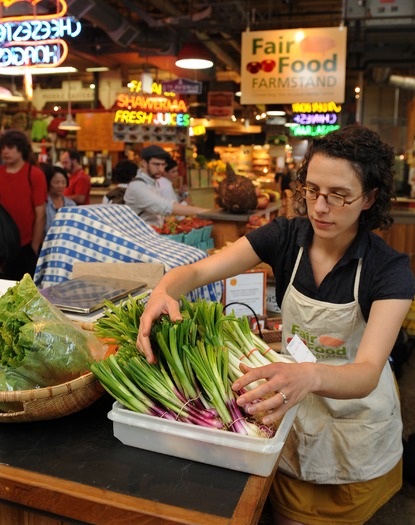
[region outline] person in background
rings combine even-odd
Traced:
[[[64,190],[64,195],[75,201],[78,205],[90,203],[90,197],[91,181],[89,176],[83,171],[81,163],[81,156],[79,152],[73,149],[69,149],[61,152],[60,157],[60,162],[62,166],[68,174],[69,180],[69,186]]]
[[[65,196],[64,191],[67,187],[69,183],[68,177],[66,171],[61,167],[46,163],[41,163],[40,166],[46,177],[48,192],[48,200],[46,206],[46,215],[45,236],[48,231],[59,209],[66,206],[76,206],[75,201]]]
[[[276,282],[276,296],[282,312],[282,351],[287,354],[287,346],[296,334],[305,342],[315,362],[274,363],[256,368],[240,365],[244,375],[232,385],[238,396],[237,403],[253,416],[260,416],[265,426],[275,423],[291,408],[299,404],[297,415],[283,451],[270,493],[275,525],[310,525],[333,524],[362,525],[402,487],[402,423],[397,385],[388,359],[415,293],[415,285],[408,255],[397,252],[372,230],[388,228],[392,222],[390,212],[393,195],[393,148],[381,141],[378,134],[367,128],[355,125],[343,128],[311,142],[297,173],[297,187],[294,197],[298,216],[292,219],[278,217],[265,226],[251,231],[223,250],[193,264],[175,268],[166,273],[152,292],[140,321],[137,345],[150,363],[155,361],[149,339],[152,322],[165,313],[174,321],[181,319],[178,299],[195,288],[242,273],[264,261],[272,267]]]
[[[43,241],[46,216],[47,186],[44,173],[35,165],[30,164],[29,160],[33,157],[32,147],[26,134],[19,130],[7,130],[0,137],[0,149],[2,161],[0,168],[0,203],[6,209],[17,225],[20,233],[21,250],[16,254],[14,260],[4,267],[1,275],[2,279],[20,280],[26,272],[33,277],[40,248]]]
[[[186,187],[179,188],[181,189],[176,191],[175,184],[179,177],[178,163],[174,159],[170,158],[166,162],[166,166],[164,175],[158,179],[157,184],[163,197],[180,202],[182,204],[186,205],[190,204],[190,201]]]
[[[282,169],[282,170],[277,172],[275,176],[276,188],[276,189],[282,196],[282,193],[286,190],[292,189],[291,188],[291,182],[292,182],[289,168],[287,164],[285,164]]]
[[[128,185],[135,177],[137,173],[137,165],[135,162],[125,159],[119,161],[114,168],[112,179],[117,184],[115,188],[111,189],[103,198],[103,204],[125,204],[124,197],[125,192]]]
[[[184,205],[174,200],[163,197],[157,185],[157,181],[163,176],[167,161],[171,157],[167,152],[157,145],[151,145],[143,149],[141,153],[140,169],[138,170],[136,178],[129,184],[124,195],[125,203],[143,219],[146,223],[159,227],[163,226],[164,216],[175,215],[196,215],[208,210],[198,207]]]

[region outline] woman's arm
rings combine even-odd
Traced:
[[[148,362],[155,362],[149,339],[152,323],[163,314],[168,314],[173,321],[181,318],[177,301],[181,295],[185,295],[192,290],[207,284],[239,274],[253,267],[261,261],[254,251],[246,237],[242,237],[232,244],[213,255],[189,265],[180,266],[167,272],[153,291],[141,319],[137,341],[137,347],[146,355]]]
[[[238,404],[242,406],[249,404],[246,408],[249,413],[272,411],[263,420],[266,425],[277,420],[292,406],[300,402],[310,393],[336,399],[345,399],[362,398],[370,394],[377,386],[381,373],[396,340],[406,314],[411,304],[410,300],[390,299],[392,300],[380,300],[373,303],[368,321],[354,362],[338,366],[319,363],[295,363],[291,364],[277,363],[254,369],[243,368],[245,375],[233,384],[233,389],[237,391],[258,379],[264,378],[268,381],[238,398]],[[285,405],[279,391],[283,391],[288,401]],[[269,396],[266,400],[249,405],[252,401]]]
[[[184,204],[177,202],[173,202],[172,211],[174,215],[192,215],[203,214],[203,213],[208,211],[208,209],[196,206]]]

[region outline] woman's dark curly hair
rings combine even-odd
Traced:
[[[11,129],[5,131],[0,137],[0,151],[5,146],[10,148],[15,146],[22,155],[22,159],[28,163],[31,159],[32,153],[32,149],[31,144],[26,134],[22,131],[15,129]]]
[[[297,188],[294,194],[295,207],[298,215],[306,215],[306,202],[300,193],[301,187],[305,185],[306,181],[308,166],[313,156],[317,153],[327,157],[344,159],[348,160],[359,179],[365,192],[377,189],[374,204],[367,210],[362,210],[361,224],[366,230],[381,229],[386,229],[392,224],[393,220],[390,214],[393,198],[395,198],[393,178],[394,152],[392,147],[382,141],[377,133],[365,127],[358,125],[350,125],[329,134],[321,138],[314,139],[310,145],[297,172]]]

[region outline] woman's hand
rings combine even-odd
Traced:
[[[232,384],[233,391],[239,391],[251,383],[259,380],[263,380],[260,385],[253,389],[245,392],[237,399],[237,404],[244,407],[245,411],[250,414],[265,412],[266,414],[262,420],[264,424],[268,425],[278,420],[293,406],[301,402],[311,390],[313,372],[309,369],[310,363],[274,363],[253,369],[241,363],[240,368],[244,375]]]
[[[161,291],[153,291],[142,315],[140,319],[140,323],[139,328],[136,345],[139,351],[141,351],[146,357],[147,361],[151,364],[157,362],[151,347],[150,338],[151,329],[153,322],[159,318],[162,314],[167,314],[173,322],[182,319],[178,302],[166,293]]]

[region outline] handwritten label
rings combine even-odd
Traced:
[[[286,348],[292,357],[298,362],[316,362],[316,358],[313,354],[304,343],[296,333]]]

